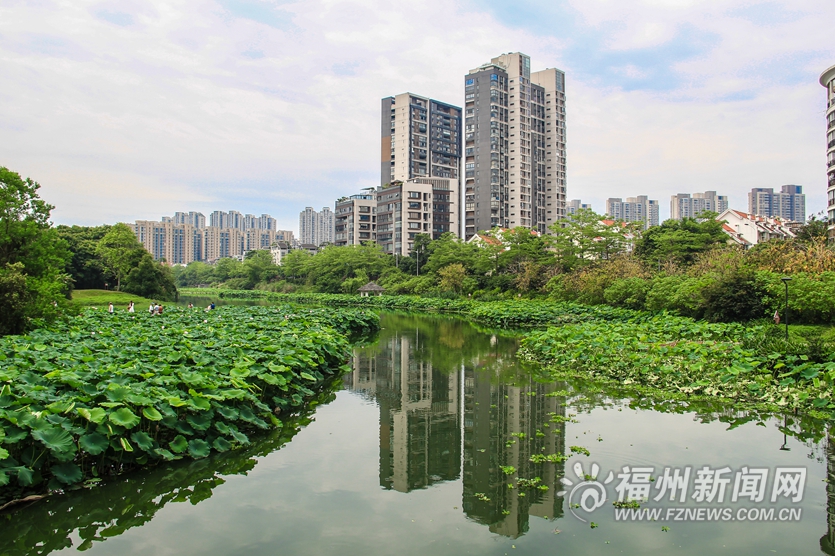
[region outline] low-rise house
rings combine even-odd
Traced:
[[[790,239],[795,237],[796,224],[777,217],[765,217],[736,210],[728,209],[717,216],[717,221],[724,221],[723,228],[728,235],[732,243],[748,248],[759,243],[775,239]]]
[[[270,249],[274,264],[281,265],[284,257],[290,252],[292,248],[291,244],[287,241],[278,241],[274,242]]]

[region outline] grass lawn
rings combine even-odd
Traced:
[[[72,300],[74,304],[86,307],[88,306],[107,307],[111,301],[117,310],[126,310],[129,302],[134,301],[137,312],[142,311],[146,311],[152,300],[147,299],[136,295],[127,293],[107,290],[74,290],[72,294]]]

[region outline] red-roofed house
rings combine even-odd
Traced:
[[[793,230],[794,224],[777,217],[765,217],[747,213],[729,208],[717,216],[717,221],[724,221],[723,230],[730,236],[730,241],[746,248],[773,239],[787,239],[794,238],[795,234]]]

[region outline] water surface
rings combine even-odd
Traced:
[[[826,477],[835,482],[835,464],[819,423],[805,423],[806,438],[794,418],[747,415],[729,407],[693,408],[622,399],[617,394],[578,383],[542,383],[514,357],[519,339],[481,330],[454,318],[385,314],[378,339],[353,351],[352,368],[332,402],[264,437],[244,451],[165,466],[121,478],[96,489],[57,496],[0,519],[0,554],[71,554],[80,549],[100,555],[148,554],[207,555],[256,554],[376,555],[391,554],[734,554],[831,554],[827,508],[835,508],[835,497],[828,501]],[[781,502],[781,506],[802,509],[800,522],[615,522],[611,502],[587,516],[596,526],[575,517],[561,492],[563,476],[577,483],[573,465],[579,461],[587,474],[596,462],[601,476],[627,466],[654,467],[654,479],[667,467],[761,468],[800,467],[807,469],[805,493],[800,503]],[[531,456],[569,453],[572,446],[588,449],[590,456],[576,453],[565,463],[533,463]]]

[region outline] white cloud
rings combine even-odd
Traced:
[[[532,55],[534,69],[556,66],[568,70],[569,196],[592,190],[596,198],[652,193],[666,203],[661,191],[718,188],[740,199],[746,187],[797,182],[823,197],[823,91],[812,78],[804,85],[784,82],[776,65],[773,82],[766,68],[776,60],[796,57],[805,72],[820,71],[835,61],[827,24],[835,13],[827,0],[792,2],[796,18],[764,28],[727,12],[748,2],[692,2],[668,0],[571,2],[587,25],[556,37],[508,26],[486,11],[449,2],[317,1],[259,5],[252,13],[274,12],[266,24],[240,16],[249,12],[206,0],[163,2],[5,1],[0,8],[0,163],[42,182],[42,195],[56,206],[56,221],[89,224],[158,217],[179,210],[231,209],[273,213],[285,227],[296,228],[298,212],[306,205],[322,207],[340,196],[377,183],[379,163],[379,98],[409,90],[456,104],[463,102],[463,74],[502,52],[522,51]],[[619,64],[613,71],[575,80],[585,62],[567,57],[568,47],[582,34],[607,29],[597,48],[603,53],[651,47],[661,51],[687,27],[712,36],[713,45],[698,56],[676,62],[669,68],[683,84],[667,92],[623,91],[611,78],[646,79],[650,72],[638,61]],[[736,93],[750,95],[751,101],[720,100]]]

